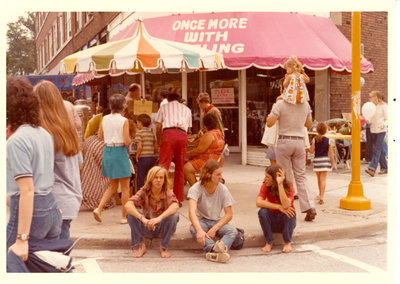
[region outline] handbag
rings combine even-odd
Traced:
[[[237,229],[237,233],[236,237],[231,246],[232,249],[239,250],[243,247],[244,241],[245,240],[244,235],[244,230],[240,228],[235,228]]]
[[[261,143],[268,146],[275,146],[275,145],[277,141],[278,133],[278,121],[276,121],[276,123],[271,127],[269,127],[265,126],[265,128],[264,133],[262,138]]]

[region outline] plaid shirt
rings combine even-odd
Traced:
[[[161,193],[159,200],[155,200],[151,198],[151,190],[146,191],[142,188],[133,196],[129,200],[134,202],[135,208],[142,208],[142,212],[144,216],[148,219],[155,218],[162,214],[173,202],[178,202],[178,201],[172,189],[168,189],[166,193]]]

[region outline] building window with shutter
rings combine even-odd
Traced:
[[[72,37],[72,33],[71,16],[71,12],[67,12],[66,19],[66,40],[68,40]]]

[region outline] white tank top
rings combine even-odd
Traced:
[[[106,144],[117,143],[124,143],[123,134],[123,126],[125,122],[127,119],[124,117],[119,113],[113,113],[115,114],[110,114],[103,117],[102,124],[104,136],[104,141]]]

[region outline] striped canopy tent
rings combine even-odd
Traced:
[[[124,73],[133,74],[147,72],[155,73],[170,72],[187,72],[199,70],[214,70],[223,68],[223,59],[220,54],[210,50],[193,45],[183,43],[160,39],[150,36],[146,30],[142,21],[138,19],[138,24],[135,32],[132,37],[117,41],[110,42],[83,50],[70,55],[61,60],[61,73],[93,73],[91,74],[104,73],[109,74],[113,76]]]

